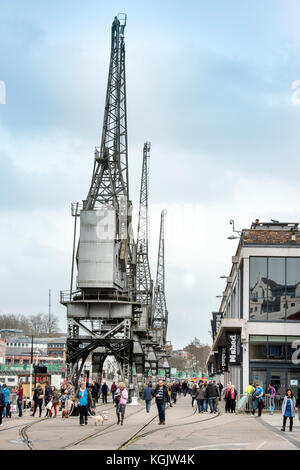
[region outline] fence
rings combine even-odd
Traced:
[[[243,412],[252,412],[255,399],[251,395],[247,394],[243,394],[245,395],[240,395],[240,396],[237,403],[237,410]],[[276,395],[272,402],[270,395],[266,394],[265,394],[263,398],[263,402],[264,404],[263,409],[269,411],[270,411],[272,404],[272,410],[275,411],[281,411],[282,402],[284,397],[279,396],[281,395]]]

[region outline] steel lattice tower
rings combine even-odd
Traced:
[[[161,335],[163,343],[162,345],[164,346],[166,342],[167,329],[168,323],[168,312],[166,303],[165,288],[165,256],[164,250],[165,228],[165,223],[166,211],[164,210],[161,214],[160,234],[159,241],[159,245],[157,267],[156,282],[154,292],[153,313],[152,319],[153,329],[156,330],[161,331],[162,335]]]
[[[126,89],[125,70],[125,50],[124,31],[126,24],[126,14],[124,18],[116,17],[112,25],[111,48],[111,52],[105,108],[100,152],[96,147],[95,154],[95,159],[91,186],[86,200],[84,203],[84,209],[89,210],[93,209],[96,203],[112,205],[117,209],[119,206],[119,197],[122,196],[129,199],[128,186],[128,158],[127,125]]]
[[[136,275],[136,300],[142,304],[150,306],[152,302],[152,291],[153,289],[150,270],[149,257],[148,248],[149,250],[149,226],[148,203],[149,191],[148,193],[149,185],[149,164],[151,144],[147,142],[144,144],[142,172],[140,196],[137,241],[137,252]]]

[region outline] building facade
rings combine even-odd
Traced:
[[[257,220],[250,228],[242,230],[236,254],[232,258],[232,266],[230,274],[227,278],[226,288],[223,293],[219,313],[222,319],[215,333],[209,363],[214,365],[214,374],[223,375],[224,382],[232,382],[237,388],[242,394],[249,383],[259,382],[265,389],[270,383],[276,388],[278,395],[284,395],[287,388],[292,388],[296,393],[300,385],[300,242],[300,233],[297,223],[262,223]]]

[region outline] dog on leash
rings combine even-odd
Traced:
[[[67,409],[63,409],[65,410],[62,410],[62,418],[67,418],[65,419],[69,418],[69,411]]]
[[[94,415],[96,416],[91,416],[95,421],[95,426],[100,425],[100,423],[103,427],[104,421],[108,420],[108,417],[105,415]]]

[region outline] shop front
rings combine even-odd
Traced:
[[[280,397],[284,396],[288,388],[291,388],[294,394],[297,395],[300,384],[300,366],[297,359],[297,345],[300,344],[300,337],[292,336],[250,336],[249,341],[250,345],[249,354],[249,379],[251,383],[258,383],[266,390],[270,383],[276,389],[277,393]]]

